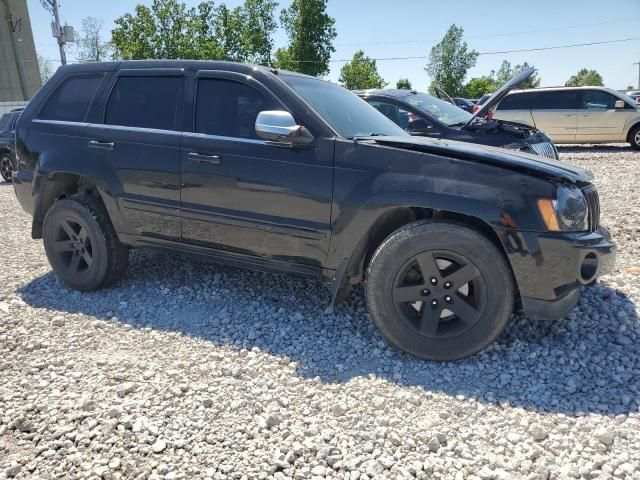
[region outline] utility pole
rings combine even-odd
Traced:
[[[638,65],[638,89],[640,89],[640,61],[635,63],[634,64],[634,65]]]
[[[73,42],[73,29],[65,25],[65,27],[61,27],[59,19],[58,4],[57,0],[41,0],[42,5],[53,14],[52,31],[54,37],[57,41],[59,47],[61,64],[66,66],[66,55],[64,47],[67,42]]]

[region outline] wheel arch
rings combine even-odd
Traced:
[[[626,141],[630,143],[631,143],[632,139],[631,137],[634,132],[637,128],[640,128],[640,120],[638,120],[630,126],[626,135]]]

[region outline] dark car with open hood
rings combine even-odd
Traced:
[[[473,114],[457,106],[453,98],[440,99],[417,91],[388,89],[358,91],[357,94],[402,128],[412,135],[446,139],[492,146],[530,153],[553,159],[559,158],[557,150],[548,136],[530,125],[518,122],[492,119],[490,113],[492,108],[513,89],[522,84],[535,70],[527,69],[517,75],[498,90],[479,107]]]
[[[598,194],[588,173],[578,168],[518,151],[411,136],[356,95],[335,84],[299,74],[237,63],[184,61],[129,61],[62,66],[26,107],[16,127],[18,170],[13,175],[15,192],[23,208],[32,215],[31,236],[42,241],[55,274],[68,286],[84,292],[112,286],[124,276],[130,248],[148,247],[187,254],[245,268],[296,274],[330,282],[333,306],[345,298],[353,285],[363,283],[372,319],[389,342],[410,353],[427,359],[448,360],[469,356],[493,342],[507,324],[516,304],[532,319],[559,319],[574,308],[582,288],[612,270],[616,248],[606,228],[600,225]]]

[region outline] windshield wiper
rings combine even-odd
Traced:
[[[466,125],[467,122],[463,122],[465,121],[461,122],[458,122],[453,124],[447,125],[450,127],[457,127]]]
[[[355,135],[351,137],[348,137],[349,139],[354,140],[365,139],[371,137],[382,136],[386,136],[385,134],[381,133],[374,133],[376,132],[364,135]]]

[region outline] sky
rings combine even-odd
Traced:
[[[343,59],[349,59],[361,48],[367,56],[374,58],[428,56],[431,47],[440,40],[452,23],[464,28],[464,36],[470,47],[482,53],[556,46],[640,37],[640,0],[537,0],[533,2],[520,0],[451,0],[447,1],[406,0],[328,0],[328,12],[336,21],[337,37],[328,80],[338,81]],[[507,60],[516,65],[525,61],[537,68],[543,86],[562,85],[581,68],[595,69],[602,74],[606,86],[619,89],[638,84],[638,66],[634,62],[640,62],[640,39],[625,42],[541,51],[480,55],[468,77],[484,75],[499,68],[502,61]],[[61,21],[79,29],[83,17],[92,16],[104,20],[104,36],[108,37],[117,17],[133,10],[137,3],[151,4],[151,0],[59,0]],[[377,65],[381,76],[393,87],[399,78],[409,78],[414,89],[426,90],[430,79],[424,70],[427,60],[420,58],[407,60],[378,60]],[[59,65],[58,48],[51,34],[51,16],[41,5],[40,0],[27,0],[38,53]],[[275,47],[287,46],[287,36],[280,28],[274,36]],[[243,0],[224,0],[229,7],[237,6]],[[291,0],[280,0],[278,10],[289,5]],[[68,60],[74,60],[73,47],[68,45]],[[188,6],[195,6],[201,0],[184,0]]]

